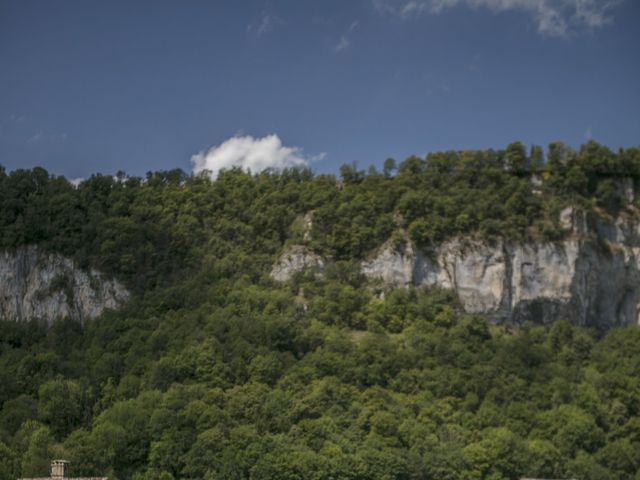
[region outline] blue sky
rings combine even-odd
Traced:
[[[202,1],[198,0],[0,0],[0,163],[9,169],[41,166],[70,178],[121,171],[140,176],[149,170],[207,168],[239,163],[253,167],[309,163],[316,172],[336,171],[340,164],[357,161],[360,166],[381,165],[386,157],[401,159],[433,150],[502,147],[514,140],[543,145],[558,139],[576,147],[591,137],[613,148],[640,145],[640,2],[633,0],[337,0]]]

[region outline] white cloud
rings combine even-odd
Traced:
[[[335,50],[339,52],[344,50],[348,48],[350,45],[350,41],[348,37],[344,35],[343,35],[335,46]]]
[[[304,156],[300,147],[288,147],[283,145],[279,137],[275,133],[261,138],[255,138],[251,136],[234,136],[220,144],[192,156],[191,161],[194,173],[198,174],[204,171],[209,171],[214,179],[218,176],[220,170],[237,167],[256,173],[270,168],[279,169],[302,166],[307,166],[310,162],[323,159],[326,154],[322,154],[312,157]]]
[[[0,121],[0,130],[7,126],[11,125],[12,124],[18,124],[24,122],[25,118],[25,117],[21,115],[12,114],[7,117],[1,120]]]
[[[396,15],[402,18],[407,18],[427,14],[439,14],[446,10],[460,5],[475,8],[486,8],[496,13],[511,11],[521,11],[530,15],[536,24],[539,33],[550,36],[563,36],[575,28],[599,28],[612,22],[612,18],[609,12],[615,6],[625,0],[372,0],[374,6],[380,13]]]
[[[65,142],[68,137],[68,133],[48,133],[39,131],[34,134],[28,137],[26,140],[27,143],[34,144],[48,142]]]
[[[247,26],[247,31],[253,34],[258,38],[273,31],[277,24],[281,23],[281,19],[275,15],[269,14],[263,14],[258,21]]]
[[[27,138],[26,142],[29,143],[36,143],[42,141],[44,138],[44,136],[42,132],[37,132],[28,138]]]
[[[342,34],[338,42],[334,46],[335,51],[340,52],[349,48],[351,44],[351,40],[349,34],[353,33],[356,28],[357,28],[359,24],[359,20],[356,19],[351,23],[347,29],[347,34]]]

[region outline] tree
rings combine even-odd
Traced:
[[[16,457],[14,451],[2,442],[0,440],[0,480],[13,480],[19,476],[16,466],[17,466]]]
[[[574,459],[569,461],[566,470],[566,476],[574,478],[578,478],[586,480],[613,480],[617,478],[614,475],[604,467],[597,462],[594,458],[582,450],[578,451]]]
[[[73,429],[79,425],[83,417],[83,404],[82,391],[78,383],[72,380],[57,378],[44,383],[38,390],[39,400],[38,411],[40,419],[49,425],[54,435],[58,438],[62,438],[70,433]]]
[[[562,171],[566,164],[568,154],[568,150],[566,146],[561,142],[554,142],[549,145],[548,149],[547,162],[547,166],[550,172],[557,173]]]
[[[345,184],[356,184],[364,180],[364,171],[358,170],[356,161],[350,164],[345,164],[340,167],[340,174]]]
[[[511,171],[515,173],[523,173],[528,167],[528,160],[526,154],[525,146],[520,142],[515,142],[508,145],[505,152],[506,167]]]
[[[41,426],[34,430],[29,439],[27,449],[22,456],[21,469],[21,475],[24,477],[44,477],[49,471],[50,467],[50,463],[52,456],[53,438],[49,429],[45,426]]]
[[[550,478],[558,478],[562,476],[563,469],[563,456],[551,441],[537,439],[529,442],[528,445],[529,458],[527,462],[526,474],[531,477]]]
[[[540,172],[544,166],[544,153],[543,148],[537,145],[532,145],[529,157],[530,159],[530,168],[532,172]]]
[[[392,177],[394,171],[398,170],[397,169],[396,161],[392,158],[388,158],[384,161],[383,170],[384,176],[388,178]]]
[[[506,428],[502,427],[494,429],[490,429],[483,433],[483,440],[468,445],[464,450],[464,456],[470,467],[470,478],[517,478],[523,470],[527,456],[522,440]]]
[[[37,403],[30,395],[21,395],[4,403],[0,412],[0,431],[3,430],[12,435],[15,434],[23,423],[28,420],[35,420],[37,417]]]

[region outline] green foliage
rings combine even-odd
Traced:
[[[84,324],[63,320],[48,328],[40,324],[0,321],[0,479],[46,474],[52,455],[71,459],[74,475],[107,475],[115,479],[509,479],[522,477],[636,480],[640,466],[640,330],[611,330],[604,337],[562,321],[547,327],[526,325],[516,332],[462,312],[452,292],[434,289],[377,290],[365,284],[358,267],[360,260],[391,238],[397,248],[404,248],[407,236],[425,247],[455,236],[499,237],[511,240],[563,238],[557,215],[564,206],[577,204],[590,215],[618,213],[633,201],[623,191],[640,177],[640,154],[636,148],[614,153],[592,141],[576,152],[556,142],[545,158],[541,149],[515,142],[503,150],[444,152],[402,162],[386,161],[382,173],[361,171],[353,164],[341,169],[342,180],[298,169],[249,175],[236,169],[223,172],[216,181],[178,171],[150,173],[146,178],[94,176],[75,187],[39,168],[0,174],[0,247],[9,249],[33,243],[120,278],[134,293],[125,307]],[[267,273],[290,238],[334,259],[320,277],[304,272],[283,286],[270,280]],[[62,276],[57,287],[68,288]]]
[[[223,297],[214,294],[203,304],[164,314],[155,321],[134,320],[121,314],[99,319],[83,330],[87,351],[75,360],[90,367],[77,380],[54,378],[41,385],[36,415],[43,424],[26,419],[17,432],[5,431],[7,459],[1,467],[8,471],[42,472],[53,452],[60,451],[72,461],[76,475],[108,474],[114,478],[506,478],[525,476],[631,479],[638,467],[640,393],[638,352],[640,333],[636,330],[613,330],[599,341],[591,332],[560,321],[549,328],[525,328],[515,335],[502,328],[489,326],[482,317],[461,315],[450,293],[436,290],[392,290],[382,300],[367,294],[341,314],[347,319],[364,317],[371,331],[356,330],[323,317],[323,308],[310,308],[294,322],[282,321],[283,316],[296,315],[297,289],[303,287],[305,303],[330,302],[332,280],[311,278],[298,285],[277,288],[269,284],[247,288],[244,282],[225,288]],[[136,351],[136,358],[125,358],[123,368],[100,389],[90,385],[80,399],[91,404],[92,421],[60,425],[54,411],[77,412],[72,401],[68,406],[57,403],[60,397],[77,398],[77,386],[95,381],[90,373],[103,354]],[[132,384],[133,375],[152,371],[161,364],[173,365],[170,380],[159,383],[153,375]],[[26,417],[34,415],[31,399],[21,396],[3,406]],[[159,341],[167,327],[175,336]],[[123,344],[127,329],[138,332]],[[49,337],[45,337],[34,348],[42,349]],[[58,431],[59,445],[50,430]]]
[[[10,248],[34,242],[116,275],[138,291],[170,284],[197,264],[206,251],[217,262],[216,275],[234,274],[246,267],[246,256],[258,254],[260,268],[289,236],[292,223],[301,214],[313,211],[311,246],[321,252],[345,260],[362,257],[389,238],[398,227],[405,227],[413,240],[423,245],[462,235],[500,236],[516,239],[538,236],[550,238],[550,224],[557,223],[556,200],[616,212],[628,204],[626,189],[640,178],[640,150],[632,148],[615,153],[591,140],[577,152],[558,142],[550,144],[546,165],[541,148],[534,146],[528,156],[524,144],[515,141],[503,150],[444,152],[430,154],[425,158],[411,157],[399,164],[387,158],[382,175],[374,170],[366,173],[353,164],[341,167],[341,183],[330,175],[313,176],[308,170],[267,171],[252,177],[236,168],[223,173],[214,183],[202,176],[188,176],[179,170],[149,173],[146,179],[126,176],[122,171],[117,177],[94,175],[76,188],[61,177],[51,176],[42,168],[0,173],[0,246]],[[537,195],[532,192],[532,174],[544,176],[543,191]]]
[[[18,472],[15,455],[14,451],[4,444],[5,443],[0,442],[0,480],[13,480],[18,477]]]
[[[80,424],[83,416],[83,401],[81,388],[76,381],[58,378],[44,383],[39,389],[39,418],[50,426],[56,437],[64,437]]]
[[[49,429],[44,426],[28,422],[23,425],[17,439],[21,440],[22,446],[21,474],[25,477],[40,477],[44,475],[49,471],[50,465],[50,461],[54,453],[53,444],[53,439]]]

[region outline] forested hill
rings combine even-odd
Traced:
[[[640,149],[634,148],[614,152],[592,141],[576,152],[559,143],[551,144],[546,157],[540,147],[533,147],[528,155],[522,143],[511,144],[504,150],[470,151],[433,153],[422,159],[414,156],[397,165],[391,158],[385,162],[383,172],[358,170],[355,165],[343,165],[338,179],[333,175],[314,175],[308,170],[266,171],[253,176],[236,169],[223,172],[215,182],[205,175],[189,176],[180,170],[149,172],[145,178],[129,177],[122,171],[115,176],[95,175],[75,186],[62,177],[51,176],[42,168],[14,171],[8,174],[0,167],[0,248],[9,249],[28,244],[36,244],[117,277],[139,292],[171,284],[183,273],[191,277],[197,271],[206,270],[209,281],[219,278],[227,279],[240,273],[256,280],[268,269],[284,242],[295,242],[301,233],[294,222],[298,216],[314,211],[311,247],[317,252],[346,262],[360,259],[404,227],[417,245],[430,245],[459,235],[492,238],[555,240],[564,235],[558,219],[561,208],[570,204],[613,216],[637,203],[627,195],[628,186],[640,181]],[[203,262],[216,263],[201,270]]]
[[[69,458],[74,475],[108,475],[113,479],[493,479],[528,477],[640,480],[640,329],[611,329],[605,336],[561,320],[547,327],[526,322],[518,329],[490,324],[483,316],[465,314],[453,292],[432,287],[373,290],[363,278],[358,262],[403,231],[415,245],[426,249],[455,237],[528,242],[560,241],[568,234],[560,222],[560,212],[569,205],[597,218],[638,217],[640,148],[612,151],[591,141],[577,151],[555,142],[546,152],[514,143],[502,150],[443,152],[401,162],[386,161],[382,172],[342,166],[339,177],[299,169],[251,174],[237,170],[225,171],[215,180],[178,171],[148,173],[145,178],[95,175],[76,186],[39,168],[0,173],[0,249],[7,252],[28,244],[73,259],[81,268],[96,269],[123,282],[132,294],[123,307],[82,324],[67,318],[47,327],[38,322],[0,321],[0,479],[46,475],[50,458]],[[268,275],[282,248],[302,242],[331,262],[320,275],[303,271],[281,284]],[[301,225],[307,213],[314,212],[310,233]]]

